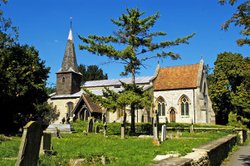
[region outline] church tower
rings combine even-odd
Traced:
[[[75,51],[73,38],[72,31],[72,18],[70,21],[70,29],[67,42],[63,60],[60,70],[56,73],[57,77],[56,88],[56,95],[67,95],[75,93],[80,91],[81,78],[81,74],[78,70],[78,68]]]

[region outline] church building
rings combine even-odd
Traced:
[[[199,63],[190,65],[178,66],[162,68],[158,65],[153,76],[136,77],[136,84],[143,87],[145,90],[150,88],[153,92],[154,100],[152,104],[154,108],[141,109],[136,110],[135,117],[136,122],[150,122],[153,116],[153,112],[157,111],[159,116],[159,122],[166,122],[189,123],[202,123],[215,124],[215,115],[212,108],[212,104],[208,94],[208,89],[203,59]],[[119,110],[112,112],[107,112],[97,104],[92,101],[84,92],[81,88],[86,88],[96,95],[102,95],[102,90],[106,87],[117,92],[122,91],[121,82],[124,82],[128,84],[132,82],[131,78],[126,78],[105,80],[88,81],[81,85],[81,73],[79,73],[77,63],[71,26],[70,29],[63,60],[61,67],[57,73],[56,92],[50,95],[48,102],[53,104],[59,110],[60,114],[59,119],[54,123],[62,123],[62,119],[77,119],[86,120],[91,116],[101,120],[105,114],[107,122],[122,122],[123,116],[123,112]],[[130,109],[126,107],[128,116],[127,117],[128,122],[130,122]]]

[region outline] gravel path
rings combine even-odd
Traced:
[[[228,163],[227,161],[227,166],[250,166],[250,142],[249,144],[245,146],[241,146],[239,150],[233,153],[230,157]]]

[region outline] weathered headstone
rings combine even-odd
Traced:
[[[88,124],[87,131],[88,133],[93,132],[94,118],[92,117],[88,117]]]
[[[159,145],[160,144],[159,140],[159,136],[158,127],[159,119],[157,111],[155,111],[155,113],[153,121],[153,144],[155,144]]]
[[[100,131],[98,123],[96,123],[95,128],[95,132],[96,134],[99,133],[99,129]]]
[[[166,125],[162,125],[161,136],[161,142],[165,141],[166,139]]]
[[[126,115],[127,117],[126,111],[124,111],[123,121],[121,125],[121,139],[124,139],[125,135],[126,119]]]
[[[105,121],[104,126],[104,137],[106,137],[107,133],[107,123]]]
[[[190,133],[193,133],[194,132],[194,128],[193,121],[191,118],[191,120]]]
[[[19,149],[18,157],[15,165],[18,166],[34,166],[38,165],[39,153],[41,141],[42,133],[42,128],[41,123],[34,121],[29,121],[24,128],[23,134],[22,136],[21,143]]]
[[[121,125],[121,139],[124,139],[125,135],[125,128],[123,122]]]
[[[43,140],[42,138],[43,142],[42,140],[44,154],[52,154],[52,150],[51,137],[51,133],[43,133]]]

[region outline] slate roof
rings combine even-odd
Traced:
[[[199,64],[192,64],[194,65],[178,66],[163,68],[160,69],[158,75],[155,80],[154,85],[154,90],[164,90],[179,89],[196,88],[197,86],[197,79],[199,68]]]
[[[51,99],[64,98],[79,98],[84,92],[85,91],[81,90],[75,93],[71,94],[56,95],[56,93],[53,93],[49,95]]]
[[[77,65],[75,50],[74,43],[72,35],[72,29],[70,28],[69,34],[67,42],[65,51],[63,60],[60,70],[59,69],[58,73],[65,72],[72,72],[79,73]]]
[[[88,81],[83,84],[83,87],[99,87],[108,86],[121,85],[120,81],[125,83],[127,84],[132,83],[132,79],[130,78],[122,78],[120,79],[116,79],[104,80]],[[156,77],[154,76],[146,76],[142,77],[136,77],[136,84],[148,84]]]

